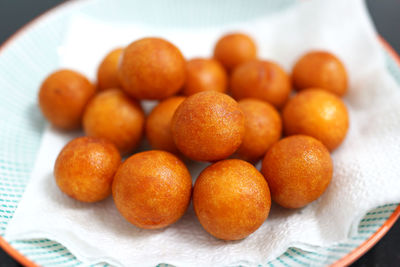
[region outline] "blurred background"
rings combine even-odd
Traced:
[[[65,1],[61,0],[0,0],[0,45],[5,42],[8,38],[24,25],[45,11]],[[369,11],[373,21],[379,34],[400,54],[400,0],[366,0]],[[400,219],[389,231],[368,253],[363,256],[351,266],[400,266]],[[15,261],[0,249],[0,267],[11,267],[22,266]]]

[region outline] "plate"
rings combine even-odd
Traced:
[[[128,20],[133,17],[145,23],[161,24],[165,21],[160,17],[147,15],[160,13],[173,7],[177,1],[160,2],[156,5],[141,5],[145,9],[129,9],[124,5],[136,5],[132,1],[85,0],[64,3],[42,15],[14,34],[0,49],[0,91],[2,95],[0,109],[0,235],[3,236],[8,223],[15,211],[22,196],[35,160],[45,123],[37,107],[36,98],[37,86],[47,74],[59,66],[57,50],[61,45],[71,15],[78,12],[99,18],[112,19],[118,18]],[[397,203],[379,207],[367,213],[360,223],[357,234],[346,241],[329,247],[319,249],[315,252],[308,252],[295,248],[289,248],[284,254],[268,263],[269,266],[306,265],[324,265],[343,266],[351,263],[371,248],[390,228],[400,215],[400,207]],[[71,266],[80,265],[79,261],[62,245],[47,239],[8,242],[0,236],[0,246],[25,266]],[[224,1],[213,2],[217,8],[210,10],[204,8],[212,3],[205,1],[197,11],[207,16],[205,20],[210,26],[220,23],[227,23],[243,20],[265,14],[265,10],[272,12],[286,8],[296,2],[291,0],[275,1],[258,1],[250,5],[241,5],[240,11],[233,7],[240,5],[241,0],[234,0],[229,3],[232,9],[223,16],[218,13],[218,7],[222,6]],[[400,84],[400,58],[382,38],[378,37],[385,51],[387,68],[398,84]],[[188,26],[204,25],[204,20],[188,20]],[[182,23],[178,17],[168,19],[168,23],[172,26]],[[182,11],[189,16],[191,1],[186,1]]]

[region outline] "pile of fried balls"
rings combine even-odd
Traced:
[[[186,60],[178,48],[168,41],[160,38],[144,38],[133,42],[126,47],[113,50],[104,58],[98,68],[96,85],[76,71],[64,69],[50,74],[41,85],[39,93],[39,104],[44,117],[56,128],[67,131],[83,128],[85,136],[74,139],[65,145],[57,157],[54,168],[55,181],[62,192],[79,201],[98,202],[112,194],[115,205],[124,218],[137,227],[148,229],[156,229],[169,226],[181,218],[192,200],[195,213],[202,227],[214,237],[225,240],[243,239],[258,229],[267,218],[271,207],[271,199],[282,207],[293,209],[303,207],[320,197],[328,187],[332,177],[333,165],[330,153],[342,143],[350,126],[347,108],[340,98],[347,92],[348,80],[344,64],[329,51],[310,51],[297,59],[290,76],[278,63],[258,58],[256,43],[245,33],[230,33],[219,39],[215,46],[212,58],[197,58]],[[192,178],[186,165],[191,160],[212,163],[199,174],[192,188]],[[141,106],[141,100],[155,100],[160,101],[147,116]],[[144,135],[154,150],[135,152]],[[262,160],[261,172],[253,165]]]

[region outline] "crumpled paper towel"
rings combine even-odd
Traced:
[[[400,90],[385,68],[382,48],[361,0],[341,0],[323,1],[309,0],[278,14],[238,24],[192,30],[188,29],[152,28],[141,25],[111,24],[86,17],[77,16],[72,20],[64,46],[60,48],[61,66],[74,68],[93,78],[100,59],[113,47],[127,44],[138,37],[155,35],[167,38],[180,47],[186,57],[210,56],[214,43],[222,33],[231,30],[241,30],[253,36],[258,44],[260,57],[277,61],[288,71],[299,56],[310,49],[326,49],[334,52],[344,61],[350,76],[350,91],[344,99],[350,111],[350,127],[346,140],[332,155],[334,162],[334,172],[332,183],[321,198],[303,209],[289,210],[274,206],[268,219],[256,232],[242,241],[228,242],[217,240],[203,230],[191,207],[180,221],[167,228],[159,230],[142,230],[130,224],[119,215],[111,199],[95,204],[84,204],[67,197],[59,191],[54,181],[52,171],[56,156],[63,146],[75,134],[63,134],[50,128],[46,129],[30,182],[6,233],[6,240],[38,238],[46,238],[58,241],[65,246],[81,261],[93,263],[105,261],[117,266],[154,266],[160,263],[167,263],[180,266],[202,266],[231,265],[239,262],[243,265],[254,265],[265,262],[278,256],[291,246],[312,250],[314,246],[325,246],[348,238],[355,229],[360,219],[367,211],[384,204],[400,202],[400,164]]]

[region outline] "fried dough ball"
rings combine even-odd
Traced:
[[[39,95],[39,106],[45,118],[54,126],[60,129],[67,130],[72,130],[80,128],[83,112],[88,102],[95,92],[95,87],[88,79],[78,72],[72,70],[62,69],[51,74],[45,79],[40,88]]]
[[[227,91],[227,74],[225,70],[221,64],[217,61],[213,59],[196,58],[187,62],[186,67],[186,80],[182,91],[184,95],[189,96],[199,92],[206,91],[215,91],[223,93]]]
[[[153,109],[147,118],[146,123],[146,136],[150,144],[154,149],[158,149],[167,151],[173,153],[178,153],[178,149],[177,149],[172,137],[171,128],[171,124],[172,118],[175,112],[178,107],[185,99],[185,97],[175,96],[162,101]]]
[[[347,73],[343,63],[334,54],[324,51],[311,51],[300,58],[295,65],[292,72],[292,79],[294,87],[299,90],[316,87],[326,90],[339,96],[343,95],[347,92],[348,82]]]
[[[271,197],[268,185],[260,172],[252,165],[244,161],[235,159],[220,161],[208,167],[202,171],[195,183],[193,194],[193,206],[196,214],[203,228],[212,235],[217,238],[225,240],[238,240],[246,237],[258,229],[267,218],[270,210],[271,202]]]
[[[340,145],[344,139],[348,130],[349,124],[349,116],[345,105],[342,100],[332,93],[319,89],[307,89],[299,93],[289,101],[283,110],[282,115],[284,130],[286,135],[302,134],[311,136],[319,140],[331,151]]]
[[[288,98],[291,91],[291,85],[289,77],[283,69],[277,64],[269,61],[253,60],[240,65],[233,72],[230,79],[230,87],[233,97],[237,100],[245,98],[257,98],[270,103],[279,109],[284,105]]]
[[[328,150],[321,142],[311,137],[302,135],[294,135],[281,140],[269,149],[262,163],[262,172],[268,183],[273,201],[286,208],[299,208],[304,206],[315,200],[322,195],[328,186],[331,180],[333,171],[333,164]]]
[[[173,117],[171,127],[173,139],[178,149],[186,156],[194,160],[205,161],[214,161],[226,158],[233,153],[234,153],[241,143],[245,133],[245,121],[243,113],[240,109],[236,101],[227,95],[218,92],[210,91],[196,93],[183,101],[176,111]]]
[[[281,138],[282,124],[280,116],[274,107],[266,102],[260,100],[248,98],[239,101],[238,103],[245,116],[245,129],[246,127],[244,138],[242,143],[237,151],[240,158],[248,161],[253,162],[264,156],[269,147]]]
[[[242,33],[231,33],[224,36],[220,38],[215,46],[214,51],[214,58],[221,62],[228,71],[232,70],[239,65],[243,63],[256,58],[257,54],[257,49],[255,43],[250,36]]]
[[[97,72],[97,85],[99,90],[103,90],[111,88],[120,88],[120,83],[118,77],[118,68],[120,60],[123,50],[123,48],[117,48],[108,53],[102,61],[99,66]]]
[[[91,137],[79,137],[69,142],[60,152],[55,163],[54,172],[55,181],[62,192],[73,198],[83,202],[96,202],[104,199],[111,194],[111,190],[113,178],[121,162],[121,158],[119,153],[115,146],[110,142],[104,139]]]
[[[119,212],[131,223],[138,227],[148,229],[156,229],[165,227],[177,221],[185,212],[189,204],[191,196],[192,182],[190,174],[186,167],[177,157],[170,153],[162,151],[153,150],[135,154],[126,160],[120,167],[115,176],[112,189],[114,201]]]
[[[123,88],[128,94],[137,99],[164,99],[177,93],[183,86],[185,79],[185,60],[179,49],[169,42],[159,38],[143,38],[132,43],[124,50],[121,63],[118,72],[118,76]]]
[[[83,125],[86,135],[105,138],[114,143],[122,155],[125,155],[131,152],[136,148],[142,137],[144,125],[144,114],[139,104],[119,89],[112,89],[101,92],[92,99],[86,108],[83,119]]]

